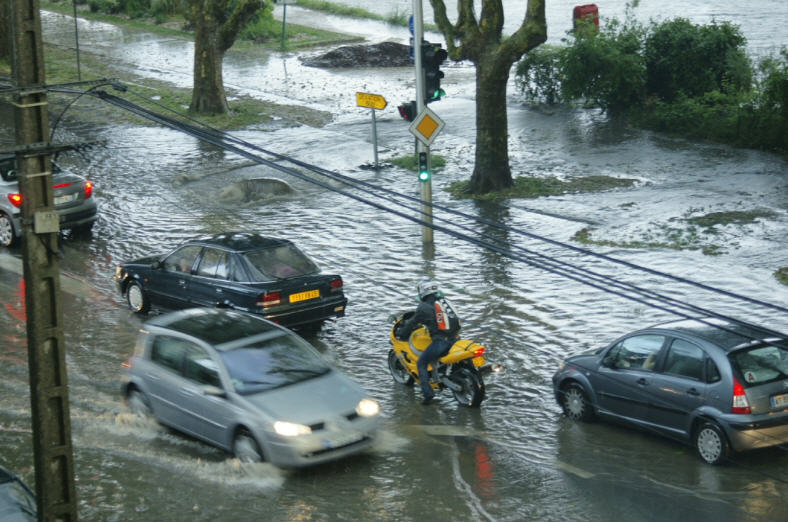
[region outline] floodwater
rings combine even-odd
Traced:
[[[106,140],[106,145],[85,156],[63,156],[60,161],[93,179],[101,215],[91,240],[63,239],[61,265],[74,449],[80,519],[102,521],[151,520],[593,520],[785,520],[788,516],[788,453],[780,447],[737,456],[725,467],[707,467],[688,449],[674,442],[608,424],[577,424],[563,418],[553,397],[549,379],[563,357],[601,345],[629,330],[675,317],[670,313],[599,290],[438,232],[433,249],[422,248],[419,225],[268,167],[259,166],[174,131],[150,126],[78,125],[66,117],[58,128],[58,140]],[[127,311],[111,280],[116,262],[169,249],[185,237],[228,230],[252,230],[293,239],[328,271],[342,273],[349,302],[347,314],[307,338],[339,367],[359,381],[382,406],[386,421],[377,443],[369,454],[300,472],[239,463],[226,454],[155,425],[131,418],[118,395],[119,373],[141,323]],[[638,179],[632,189],[490,204],[451,200],[443,188],[470,175],[474,151],[472,71],[460,64],[447,69],[447,91],[457,93],[432,107],[447,123],[432,149],[450,161],[433,178],[433,199],[440,205],[512,227],[504,231],[436,210],[436,224],[471,227],[470,235],[517,249],[524,248],[620,279],[720,313],[788,331],[785,314],[591,257],[518,233],[525,232],[569,244],[576,231],[590,226],[594,238],[616,243],[685,241],[700,247],[719,247],[720,255],[706,255],[699,250],[593,247],[596,252],[781,306],[788,302],[788,289],[773,279],[774,270],[787,265],[788,187],[786,161],[774,155],[678,140],[622,127],[586,110],[539,111],[521,106],[510,90],[510,154],[514,174],[572,177],[600,174]],[[413,151],[413,138],[393,106],[413,95],[409,70],[327,71],[303,68],[294,52],[251,59],[230,52],[224,74],[232,88],[275,101],[288,100],[335,113],[332,123],[320,129],[266,123],[235,134],[255,144],[391,190],[417,196],[415,176],[396,167],[368,169],[373,157],[369,112],[355,106],[355,91],[383,94],[390,105],[376,117],[381,161]],[[487,380],[488,398],[478,410],[460,409],[446,393],[431,407],[421,407],[418,391],[395,384],[387,372],[388,314],[415,307],[415,284],[425,275],[439,280],[464,320],[465,334],[487,346],[490,360],[507,368]],[[0,251],[0,360],[0,462],[32,481],[32,450],[20,252]],[[189,85],[189,43],[130,33],[102,24],[81,22],[82,51],[101,54],[127,73]],[[262,177],[278,177],[295,187],[293,196],[229,202],[216,197],[235,180]],[[686,223],[686,217],[730,210],[770,210],[772,217],[707,233]],[[68,45],[70,19],[49,15],[44,18],[46,41]],[[3,105],[0,120],[4,145],[10,141],[10,111]],[[368,197],[336,181],[332,186]],[[773,34],[785,34],[785,25],[773,27]]]

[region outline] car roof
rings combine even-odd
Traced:
[[[275,331],[285,331],[281,327],[265,319],[248,314],[231,310],[212,308],[194,308],[161,315],[146,322],[143,327],[143,331],[149,327],[156,327],[178,332],[188,335],[201,340],[216,347],[220,345],[241,339]]]
[[[770,342],[787,340],[781,334],[753,324],[710,317],[700,317],[695,319],[685,319],[668,322],[657,325],[654,328],[674,331],[690,335],[705,340],[722,348],[727,352],[743,346],[749,346],[766,340]]]
[[[254,250],[287,244],[292,244],[292,242],[286,239],[264,236],[257,233],[247,232],[227,232],[224,233],[190,239],[184,242],[183,245],[194,244],[198,244],[218,246],[237,251],[249,251]]]

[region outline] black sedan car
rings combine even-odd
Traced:
[[[116,269],[114,279],[132,312],[144,314],[153,306],[169,309],[180,309],[198,306],[229,308],[254,313],[279,324],[290,327],[319,323],[327,319],[344,316],[347,300],[344,295],[342,276],[323,274],[315,263],[289,240],[242,232],[222,234],[188,240],[169,253],[150,256],[120,264]]]
[[[553,377],[555,398],[569,418],[586,421],[599,417],[628,424],[693,445],[701,459],[710,464],[722,463],[732,452],[788,444],[788,339],[776,332],[752,325],[706,317],[672,322],[633,332],[600,349],[565,359]]]

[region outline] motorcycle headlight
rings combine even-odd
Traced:
[[[363,417],[372,417],[378,415],[380,411],[380,407],[378,403],[371,399],[366,398],[361,400],[358,404],[356,408],[356,413]]]
[[[290,437],[309,434],[312,431],[310,427],[305,425],[283,421],[276,421],[274,424],[274,431],[278,434],[282,436]]]

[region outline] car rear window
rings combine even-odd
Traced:
[[[249,263],[254,280],[265,281],[284,279],[318,273],[319,269],[305,254],[292,244],[282,244],[273,247],[246,252],[244,256]]]
[[[733,368],[739,371],[747,385],[756,385],[770,382],[788,377],[788,347],[773,345],[765,345],[735,352],[729,355]]]

